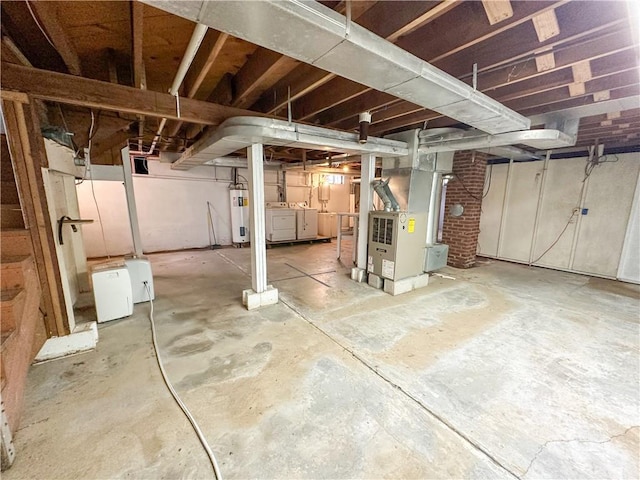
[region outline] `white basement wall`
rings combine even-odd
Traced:
[[[144,253],[206,247],[210,244],[207,211],[207,200],[212,204],[212,214],[217,243],[225,245],[231,244],[229,186],[232,181],[231,177],[232,169],[227,167],[197,167],[187,171],[172,171],[169,164],[149,161],[149,175],[134,175],[133,181]],[[86,252],[89,258],[132,253],[133,247],[123,182],[113,181],[93,181],[93,188],[102,219],[107,249],[103,240],[90,180],[85,180],[77,189],[81,217],[95,219],[95,223],[83,226],[83,233]],[[279,201],[276,171],[265,169],[265,201]],[[239,181],[246,184],[247,169],[238,169]]]
[[[315,208],[321,211],[322,205],[318,198],[318,187],[323,180],[324,174],[320,173],[309,173],[297,171],[288,171],[286,175],[287,193],[287,202],[299,202],[306,201],[310,208]],[[345,184],[332,184],[329,186],[330,190],[330,199],[327,203],[327,212],[349,212],[350,198],[350,176],[343,176]]]
[[[493,165],[488,168],[492,185],[483,201],[478,246],[479,255],[570,271],[640,283],[640,268],[638,254],[640,243],[638,216],[638,181],[640,169],[640,156],[637,152],[607,156],[607,161],[596,167],[583,185],[587,158],[577,158]]]

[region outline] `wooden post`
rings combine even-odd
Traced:
[[[66,312],[58,259],[55,252],[55,241],[47,204],[41,168],[48,166],[38,115],[34,108],[34,101],[26,96],[22,99],[6,97],[3,91],[2,106],[5,123],[8,143],[26,227],[29,231],[42,291],[46,327],[48,336],[62,336],[70,333],[68,320]]]

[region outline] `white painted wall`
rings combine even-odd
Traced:
[[[214,215],[213,220],[217,243],[225,245],[231,244],[230,212],[228,187],[232,181],[230,167],[196,167],[187,171],[172,171],[169,164],[149,161],[149,175],[134,175],[133,180],[144,253],[205,247],[209,245],[207,201],[212,203]],[[93,181],[93,187],[102,218],[108,252],[111,256],[131,253],[133,249],[123,182],[111,181]],[[77,187],[81,217],[94,218],[96,222],[83,228],[87,257],[101,257],[106,255],[90,181],[87,180]],[[270,202],[280,201],[278,182],[278,173],[274,170],[265,170],[265,201]],[[304,189],[289,189],[287,196],[294,194],[287,201],[303,201],[294,197]],[[238,181],[246,184],[247,169],[238,169]],[[348,186],[346,186],[347,197],[346,204],[348,209]]]
[[[640,283],[640,174],[636,183],[636,188],[629,220],[619,267],[617,274],[618,278],[627,282]]]
[[[632,213],[631,208],[638,188],[638,177],[640,170],[640,154],[618,154],[617,161],[604,163],[595,168],[583,186],[586,158],[548,160],[546,170],[544,161],[513,163],[509,173],[509,165],[494,165],[491,190],[483,201],[478,251],[480,255],[527,263],[532,261],[537,265],[613,278],[617,277],[629,281],[640,281],[640,236],[637,211]],[[572,216],[572,211],[582,203],[584,208],[588,208],[588,214]],[[539,261],[535,261],[560,237],[558,241]],[[615,160],[616,156],[609,156],[609,160]],[[565,233],[559,236],[566,225]]]
[[[509,164],[498,164],[487,167],[487,182],[489,173],[491,177],[491,183],[482,204],[482,212],[480,222],[480,232],[478,240],[478,250],[483,252],[488,255],[497,256],[500,231],[500,224],[502,213],[502,208],[506,192],[506,184]],[[440,220],[442,222],[445,215],[441,213]]]
[[[322,207],[321,203],[318,199],[318,186],[322,182],[323,174],[319,173],[313,173],[313,174],[296,171],[290,171],[286,173],[287,193],[287,201],[292,202],[308,201],[311,208],[316,208],[319,212]],[[329,186],[330,190],[330,199],[327,203],[327,212],[349,212],[350,204],[350,176],[345,176],[345,184],[332,184]]]

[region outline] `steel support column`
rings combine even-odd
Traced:
[[[367,264],[367,251],[368,235],[369,213],[373,208],[373,190],[371,186],[375,175],[376,158],[374,153],[362,154],[361,161],[360,203],[359,211],[360,213],[358,220],[357,260],[357,268],[366,272]]]
[[[263,293],[266,289],[267,283],[266,247],[265,224],[264,197],[264,172],[263,168],[264,152],[262,144],[252,144],[247,150],[249,181],[249,199],[250,231],[251,253],[251,266],[252,288],[255,293]]]

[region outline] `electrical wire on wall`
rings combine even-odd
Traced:
[[[604,163],[609,163],[616,162],[619,160],[616,154],[612,156],[616,159],[609,159],[608,156],[604,155],[595,156],[598,149],[597,144],[590,152],[584,171],[584,176],[582,180],[582,184],[578,198],[577,206],[572,209],[572,212],[567,222],[557,237],[544,252],[528,264],[530,266],[536,263],[540,260],[550,251],[556,246],[574,219],[580,214],[581,210],[580,206],[586,186],[586,182],[596,167]]]
[[[85,160],[85,169],[88,170],[92,194],[96,208],[101,231],[105,252],[107,259],[110,259],[110,257],[107,245],[101,213],[99,207],[95,193],[94,184],[92,173],[92,169],[90,165],[91,157],[92,140],[95,134],[94,130],[96,125],[95,116],[92,109],[91,112],[91,124],[89,132],[87,154]]]
[[[155,326],[153,301],[151,298],[151,292],[147,281],[143,281],[147,293],[150,304],[150,309],[149,316],[151,328],[153,346],[157,363],[164,382],[173,398],[189,421],[205,451],[211,463],[215,476],[217,480],[222,480],[222,475],[218,464],[214,454],[197,422],[187,407],[181,399],[168,378],[159,351]]]
[[[48,42],[53,48],[57,53],[58,51],[55,45],[45,30],[40,23],[32,8],[29,0],[26,0],[25,2],[28,9],[33,19],[37,26]]]

